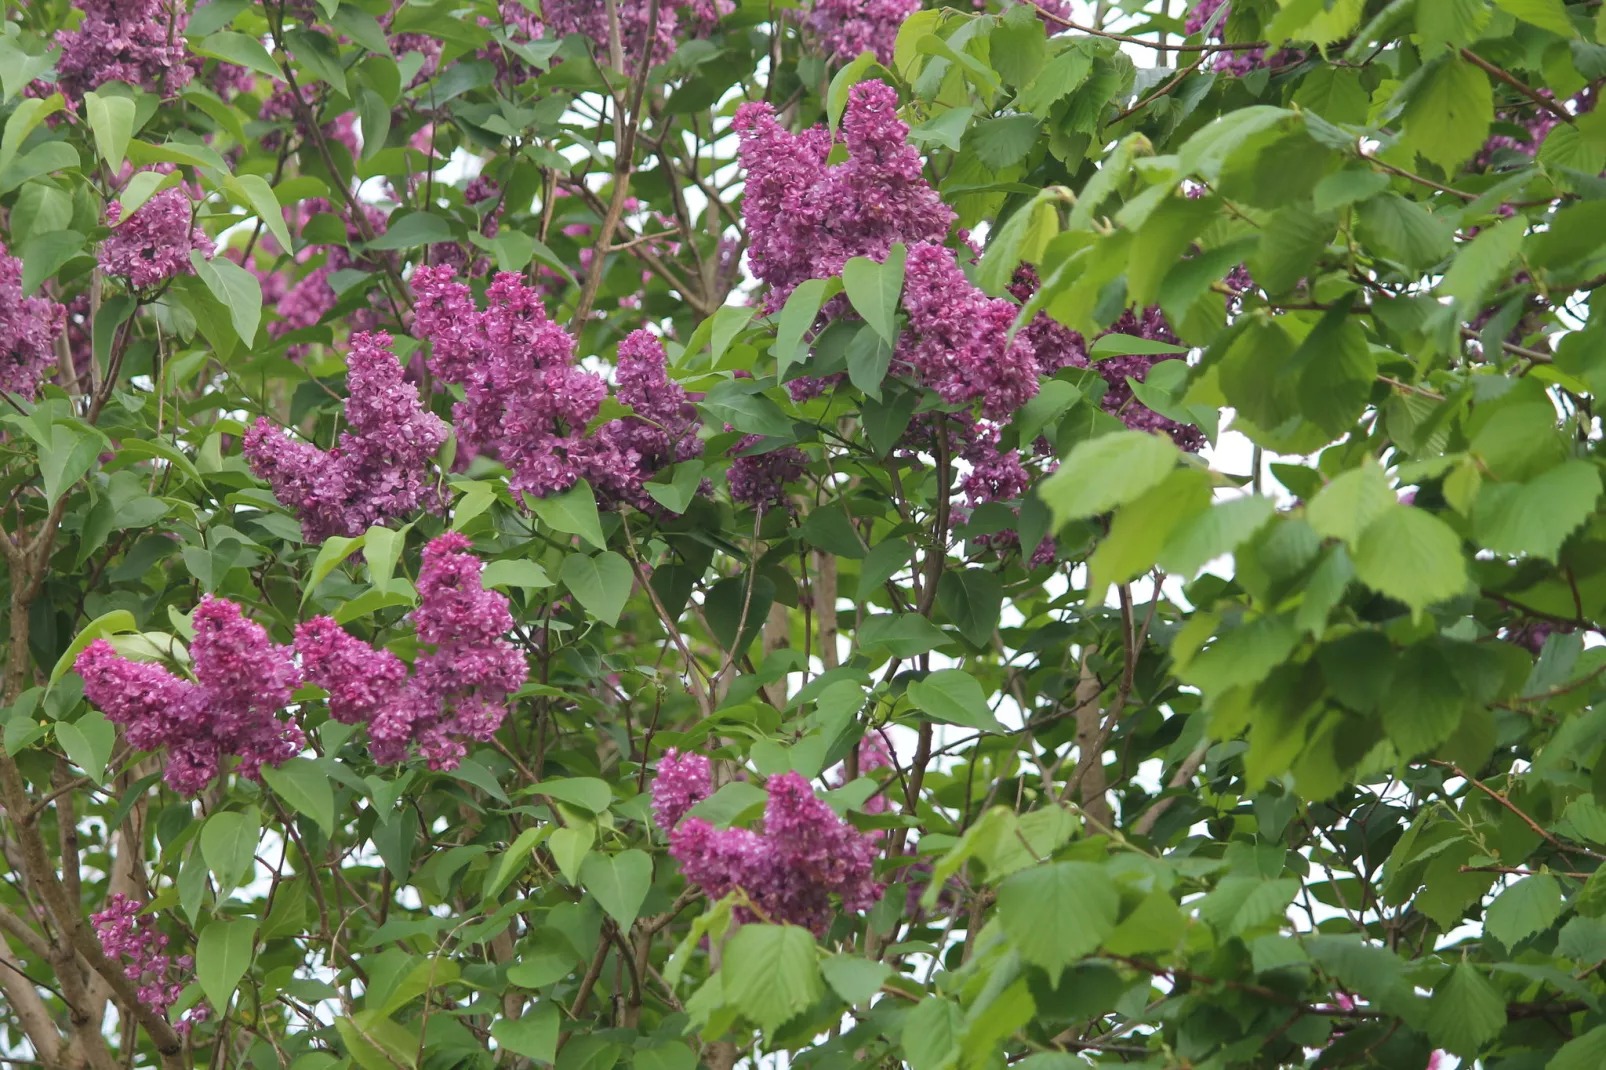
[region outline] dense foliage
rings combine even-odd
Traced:
[[[1606,109],[1606,15],[1597,0],[1251,0],[1098,4],[876,0],[34,0],[0,18],[0,542],[7,602],[0,764],[0,1060],[66,1070],[145,1066],[729,1070],[741,1061],[803,1067],[1386,1067],[1597,1068],[1606,1054],[1606,654],[1606,529],[1593,394],[1606,386]]]

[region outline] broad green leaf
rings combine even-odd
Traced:
[[[960,1037],[964,1028],[964,1014],[953,1001],[930,995],[922,1000],[905,1017],[901,1039],[905,1055],[912,1070],[948,1070],[956,1064],[960,1053]]]
[[[1190,579],[1212,559],[1235,550],[1269,520],[1275,511],[1275,504],[1270,498],[1252,495],[1217,503],[1204,513],[1193,516],[1179,524],[1170,534],[1157,559],[1158,564],[1170,573]]]
[[[1054,378],[1042,383],[1037,394],[1018,411],[1015,421],[1020,441],[1023,446],[1034,443],[1041,433],[1078,403],[1084,396],[1081,390],[1069,383]]]
[[[1565,539],[1590,518],[1603,488],[1597,466],[1591,461],[1570,460],[1522,484],[1484,482],[1475,499],[1471,516],[1474,535],[1480,544],[1496,552],[1517,555],[1524,554],[1555,561]]]
[[[821,959],[821,970],[827,983],[848,1005],[862,1005],[877,993],[892,971],[885,963],[847,954],[840,954]]]
[[[857,601],[868,601],[878,589],[909,564],[914,550],[906,541],[898,539],[887,539],[871,548],[860,566],[858,587],[855,597]]]
[[[848,345],[845,356],[850,382],[872,400],[879,403],[882,399],[882,385],[891,363],[892,349],[884,339],[869,324],[860,328]]]
[[[790,439],[793,434],[792,422],[775,402],[762,394],[751,392],[749,387],[743,380],[731,379],[719,383],[707,393],[699,404],[716,424],[728,424],[737,431],[777,438]]]
[[[896,343],[897,335],[895,316],[903,286],[906,249],[902,243],[894,243],[884,261],[879,263],[864,257],[852,257],[843,267],[841,275],[844,290],[854,309],[890,347]]]
[[[541,520],[556,531],[577,535],[597,549],[605,549],[606,543],[602,530],[594,493],[589,483],[583,479],[577,481],[568,491],[546,497],[526,499]]]
[[[45,280],[53,277],[70,260],[84,249],[86,236],[74,230],[62,230],[32,235],[20,250],[23,263],[21,284],[23,297],[33,296]]]
[[[1446,256],[1452,249],[1453,231],[1445,221],[1416,202],[1390,192],[1368,199],[1359,206],[1359,218],[1365,240],[1375,243],[1379,251],[1413,269],[1425,268]]]
[[[1137,354],[1144,355],[1186,355],[1189,349],[1156,339],[1120,333],[1110,333],[1097,339],[1089,351],[1090,359],[1097,360],[1108,357]]]
[[[1492,89],[1487,75],[1481,69],[1457,56],[1445,56],[1429,69],[1408,99],[1402,117],[1405,130],[1405,144],[1450,173],[1481,147],[1487,137],[1494,110]]]
[[[928,652],[949,641],[946,635],[926,618],[912,613],[874,615],[866,618],[856,633],[858,644],[863,649],[883,648],[895,657],[907,658]]]
[[[960,669],[944,669],[929,674],[924,679],[909,682],[906,693],[911,702],[937,720],[976,729],[984,732],[1001,733],[1005,731],[988,706],[986,694],[977,680],[970,674]]]
[[[724,945],[720,975],[724,990],[736,1010],[770,1035],[780,1026],[814,1004],[824,991],[814,938],[808,930],[797,926],[745,923]]]
[[[329,776],[315,761],[302,757],[292,757],[279,766],[264,764],[261,771],[263,781],[279,796],[289,803],[297,811],[313,819],[327,836],[333,836],[335,827],[335,800]]]
[[[1365,409],[1374,387],[1377,373],[1377,362],[1361,325],[1340,306],[1323,317],[1292,356],[1292,366],[1299,371],[1298,397],[1302,416],[1332,438],[1338,438],[1350,431]]]
[[[788,297],[778,319],[776,339],[772,352],[777,361],[777,380],[785,382],[790,367],[803,359],[803,339],[813,325],[824,302],[840,290],[841,280],[834,277],[830,279],[808,279],[797,285]]]
[[[1475,1056],[1483,1045],[1499,1034],[1507,1022],[1505,999],[1498,989],[1473,965],[1464,961],[1455,967],[1448,976],[1435,987],[1426,1023],[1428,1034],[1435,1044],[1465,1058]]]
[[[717,368],[722,357],[735,337],[745,328],[754,315],[755,308],[744,306],[726,305],[717,310],[712,317],[712,326],[710,336],[710,367]]]
[[[1054,474],[1040,484],[1039,495],[1052,511],[1057,525],[1062,527],[1071,521],[1097,515],[1134,499],[1158,484],[1173,470],[1182,454],[1168,437],[1136,431],[1122,431],[1083,442],[1074,449]]]
[[[531,791],[581,808],[595,814],[600,814],[607,810],[613,801],[612,790],[607,781],[592,777],[558,778],[543,780],[532,786]]]
[[[90,91],[84,97],[86,116],[93,134],[97,151],[109,170],[115,173],[121,168],[129,141],[133,134],[136,108],[135,102],[127,97],[104,95]]]
[[[231,260],[221,257],[206,259],[199,250],[191,250],[190,259],[197,274],[215,298],[228,309],[231,322],[241,341],[249,347],[254,342],[262,311],[262,294],[260,282],[254,275]]]
[[[534,1004],[518,1019],[500,1018],[492,1024],[491,1032],[498,1045],[518,1055],[548,1064],[555,1059],[560,1023],[560,1013],[556,1003],[544,1000]]]
[[[1369,457],[1364,463],[1337,476],[1314,497],[1306,509],[1306,520],[1320,535],[1340,539],[1353,547],[1362,532],[1372,521],[1397,504],[1397,499],[1389,488],[1386,475],[1378,464]]]
[[[628,932],[638,915],[652,882],[653,864],[651,856],[640,850],[631,849],[616,855],[593,853],[586,858],[580,869],[580,883],[602,906],[609,916],[617,922],[622,932]]]
[[[1506,276],[1508,267],[1520,250],[1527,225],[1526,218],[1519,215],[1482,230],[1473,241],[1461,247],[1440,285],[1441,290],[1468,307],[1477,307],[1489,289]]]
[[[1562,0],[1495,0],[1496,6],[1523,21],[1569,39],[1579,37],[1578,32],[1568,15]]]
[[[1171,533],[1192,517],[1208,510],[1212,499],[1211,479],[1207,473],[1196,468],[1180,468],[1172,471],[1157,485],[1135,500],[1120,507],[1112,519],[1107,537],[1102,539],[1089,561],[1088,601],[1094,604],[1101,602],[1110,585],[1127,583],[1152,568]]]
[[[702,461],[694,459],[675,464],[670,470],[670,482],[649,482],[644,484],[644,488],[653,499],[671,512],[679,514],[685,512],[701,487],[705,466]]]
[[[49,677],[47,692],[71,669],[79,654],[95,640],[110,635],[139,631],[134,616],[129,611],[120,609],[106,612],[93,620],[82,629],[57,660]]]
[[[839,503],[829,502],[810,512],[800,527],[803,538],[811,545],[825,552],[852,559],[862,559],[867,552]]]
[[[997,573],[979,568],[964,569],[945,569],[938,583],[938,605],[973,647],[989,647],[1000,619],[1003,600],[1002,583]]]
[[[452,241],[454,237],[450,224],[440,216],[425,212],[412,212],[389,223],[385,232],[368,243],[368,248],[378,250],[404,250],[420,246]]]
[[[231,921],[214,920],[202,931],[196,945],[196,978],[209,1003],[215,1008],[226,1009],[239,983],[249,968],[252,958],[258,922],[253,919],[243,918]]]
[[[1357,577],[1368,586],[1403,603],[1416,612],[1462,593],[1469,581],[1459,538],[1450,527],[1423,509],[1397,505],[1385,510],[1362,530],[1354,550],[1354,564]]]
[[[827,115],[830,130],[835,133],[847,104],[852,87],[867,76],[871,69],[877,66],[875,53],[865,50],[840,69],[832,79],[826,93]]]
[[[104,447],[103,439],[79,426],[57,423],[50,430],[50,448],[40,450],[40,471],[48,504],[53,505],[93,468]]]
[[[1068,965],[1096,950],[1115,929],[1120,900],[1115,885],[1103,866],[1085,862],[1060,862],[1035,866],[1013,874],[998,888],[998,913],[1003,929],[1024,959],[1047,970],[1055,978]]]
[[[543,567],[534,561],[523,559],[509,559],[487,563],[481,575],[482,586],[487,589],[502,587],[517,587],[525,589],[541,589],[555,585]]]
[[[352,538],[341,536],[332,536],[324,542],[318,553],[303,589],[301,604],[305,605],[319,585],[342,563],[353,553],[364,547],[366,535]]]
[[[85,772],[98,784],[104,784],[109,771],[108,766],[116,741],[116,729],[100,711],[94,709],[74,722],[56,722],[55,734],[70,760]]]
[[[523,871],[527,859],[536,846],[555,832],[567,831],[563,829],[554,829],[550,826],[532,826],[524,829],[493,866],[483,889],[483,897],[488,900],[496,897]]]
[[[235,179],[248,204],[278,242],[282,250],[290,251],[294,248],[279,200],[265,180],[255,175],[243,175]]]
[[[1546,1064],[1546,1070],[1596,1070],[1606,1062],[1606,1025],[1601,1025],[1577,1036],[1561,1046]]]
[[[199,54],[213,57],[242,66],[280,81],[285,77],[270,54],[257,38],[238,32],[221,30],[191,44],[192,49]]]
[[[372,525],[364,534],[364,558],[369,571],[370,582],[376,590],[386,591],[390,589],[396,564],[404,547],[407,528],[397,531],[379,525]]]
[[[634,578],[629,562],[621,555],[611,550],[592,556],[574,553],[565,558],[558,577],[585,609],[609,627],[616,625],[632,590]]]
[[[1501,892],[1487,910],[1484,921],[1487,931],[1509,949],[1526,939],[1549,928],[1562,910],[1562,897],[1558,880],[1548,874],[1534,874],[1521,879]]]
[[[261,833],[261,814],[253,808],[247,811],[221,811],[208,818],[200,833],[200,844],[207,866],[217,881],[219,900],[225,899],[231,891],[249,880],[254,868],[254,859]]]

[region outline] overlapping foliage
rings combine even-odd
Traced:
[[[729,0],[407,0],[53,0],[10,9],[0,25],[0,539],[8,604],[0,765],[0,1055],[65,1070],[144,1066],[729,1070],[739,1062],[970,1068],[1380,1066],[1596,1067],[1606,1061],[1606,710],[1598,636],[1606,609],[1606,536],[1593,395],[1606,384],[1606,326],[1591,297],[1606,281],[1605,14],[1564,0],[1248,0],[1106,5]]]

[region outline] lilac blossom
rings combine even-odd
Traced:
[[[90,918],[103,952],[110,960],[124,962],[124,976],[136,985],[138,1001],[157,1015],[165,1017],[181,995],[188,977],[193,976],[194,958],[187,955],[174,958],[167,954],[168,936],[156,929],[154,916],[143,912],[145,908],[123,893],[112,893],[102,911],[91,913]],[[209,1007],[203,1003],[190,1009],[174,1028],[182,1035],[188,1035],[194,1025],[209,1018]]]
[[[1301,51],[1289,49],[1280,50],[1268,59],[1263,48],[1223,50],[1213,60],[1213,69],[1239,78],[1257,69],[1285,66],[1302,58]],[[1198,34],[1204,30],[1219,9],[1223,9],[1210,34],[1211,41],[1226,43],[1226,25],[1231,16],[1230,0],[1197,0],[1185,18],[1185,33],[1190,36]]]
[[[721,16],[735,10],[733,0],[690,0],[677,4],[670,0],[654,4],[649,0],[618,0],[611,15],[616,18],[623,59],[635,68],[650,38],[650,62],[656,64],[670,59],[679,36],[701,36],[711,31]],[[546,31],[557,39],[578,33],[595,43],[601,60],[606,62],[613,29],[608,5],[591,0],[544,0],[541,9]]]
[[[670,853],[680,864],[685,877],[715,899],[741,888],[759,915],[772,921],[801,925],[823,934],[833,917],[832,895],[839,897],[843,911],[858,912],[877,903],[884,889],[874,879],[875,840],[851,827],[815,796],[807,781],[794,771],[770,778],[762,832],[739,828],[718,829],[699,818],[685,817],[684,801],[706,796],[711,789],[705,765],[685,756],[660,769],[659,777],[669,776],[663,811],[659,813],[657,785],[654,790],[655,817],[670,836]]]
[[[62,50],[56,64],[58,87],[66,97],[75,101],[107,82],[123,82],[169,98],[177,96],[194,76],[183,41],[189,15],[187,5],[179,0],[76,0],[74,6],[85,13],[77,29],[59,31],[54,38]]]
[[[881,64],[890,65],[893,59],[893,48],[898,31],[905,19],[920,6],[918,0],[814,0],[805,23],[823,52],[837,63],[849,62],[865,51],[872,52]]]
[[[214,245],[204,231],[193,225],[193,209],[190,197],[183,188],[168,188],[157,193],[123,220],[121,202],[114,201],[107,207],[106,218],[113,231],[101,244],[98,263],[105,273],[124,278],[131,288],[142,290],[152,288],[178,275],[194,273],[190,253],[198,250],[206,260],[213,256]]]
[[[141,750],[167,749],[163,779],[176,793],[195,795],[220,774],[224,757],[238,755],[241,774],[258,780],[262,764],[277,766],[303,749],[305,739],[295,720],[279,718],[300,678],[287,648],[273,644],[261,626],[245,618],[236,603],[207,595],[194,612],[195,639],[190,648],[197,682],[188,682],[153,664],[119,658],[106,640],[95,640],[78,655],[74,668],[85,679],[85,696],[115,724],[122,726],[129,745]]]
[[[909,316],[909,328],[900,339],[894,354],[895,362],[908,366],[928,388],[935,390],[949,405],[980,401],[983,414],[992,419],[1004,418],[1038,393],[1038,365],[1026,338],[1008,338],[1017,310],[1007,299],[991,299],[966,279],[951,248],[921,242],[909,247],[902,304]]]
[[[737,111],[734,125],[740,137],[738,155],[746,173],[742,209],[749,236],[748,258],[754,275],[770,287],[763,308],[774,312],[800,281],[836,276],[848,259],[857,256],[883,261],[895,242],[942,241],[955,215],[923,178],[920,154],[907,142],[908,128],[896,115],[897,92],[880,81],[865,81],[851,88],[841,127],[849,159],[831,166],[826,162],[833,146],[831,135],[819,125],[794,135],[781,128],[770,105],[760,102],[745,103]]]
[[[688,812],[711,793],[711,766],[708,757],[695,752],[681,754],[676,748],[669,748],[660,761],[652,787],[652,807],[655,821],[660,828],[666,831],[673,830]]]
[[[54,348],[66,325],[66,310],[63,305],[43,297],[24,297],[22,289],[22,260],[7,254],[6,246],[0,241],[0,390],[32,399],[56,360]]]
[[[392,352],[389,334],[360,332],[354,335],[348,361],[348,396],[345,413],[352,430],[342,433],[337,447],[327,452],[284,435],[263,417],[245,434],[244,453],[254,473],[269,483],[280,502],[297,512],[308,542],[320,542],[333,535],[356,536],[377,522],[409,514],[434,502],[427,477],[430,460],[445,442],[449,431],[444,422],[421,406],[416,386],[405,381],[403,369]]]
[[[319,616],[297,629],[296,646],[311,681],[329,692],[330,714],[345,723],[367,722],[372,756],[380,763],[401,762],[416,750],[434,770],[454,770],[466,754],[465,740],[488,742],[505,719],[511,694],[524,684],[528,671],[523,657],[503,636],[513,628],[506,597],[482,587],[480,561],[469,550],[470,542],[458,533],[445,533],[426,545],[417,585],[421,603],[413,616],[422,650],[408,675],[401,661],[387,651],[371,649],[344,632],[332,619]],[[348,677],[363,674],[361,682]]]
[[[787,503],[785,487],[803,477],[807,456],[798,447],[789,445],[753,454],[743,453],[759,443],[763,436],[750,434],[742,437],[729,451],[733,458],[726,474],[732,500],[761,512],[773,506]]]

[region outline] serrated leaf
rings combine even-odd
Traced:
[[[1052,511],[1057,525],[1107,512],[1117,506],[1133,500],[1161,482],[1176,465],[1182,454],[1169,437],[1136,431],[1122,431],[1092,439],[1076,446],[1054,474],[1039,485],[1038,494]]]
[[[1523,878],[1500,893],[1486,910],[1485,923],[1486,930],[1509,950],[1530,936],[1548,929],[1560,914],[1562,907],[1562,893],[1556,878],[1547,874],[1534,874]]]
[[[1427,1033],[1435,1044],[1465,1058],[1471,1058],[1506,1026],[1507,1016],[1504,997],[1476,967],[1464,962],[1457,965],[1445,979],[1435,986],[1426,1021]]]
[[[1492,87],[1484,71],[1457,56],[1446,56],[1427,72],[1408,99],[1402,116],[1405,132],[1404,144],[1450,173],[1474,154],[1485,143],[1494,112]]]
[[[1593,462],[1572,459],[1522,484],[1484,482],[1474,501],[1471,518],[1476,539],[1482,546],[1503,554],[1524,554],[1556,561],[1563,542],[1591,516],[1602,490],[1600,472]]]
[[[1051,977],[1057,977],[1064,967],[1097,950],[1103,940],[1115,930],[1120,898],[1113,881],[1102,866],[1086,862],[1061,862],[1031,867],[1011,875],[998,889],[998,914],[1004,930],[1024,959],[1049,971]]]
[[[1352,557],[1357,577],[1368,586],[1403,603],[1418,612],[1435,603],[1457,596],[1467,587],[1468,577],[1460,539],[1452,529],[1423,509],[1398,505],[1386,509],[1361,532]]]
[[[814,938],[808,930],[796,926],[746,923],[725,943],[720,973],[723,989],[734,1008],[770,1035],[783,1024],[814,1004],[824,991]]]

